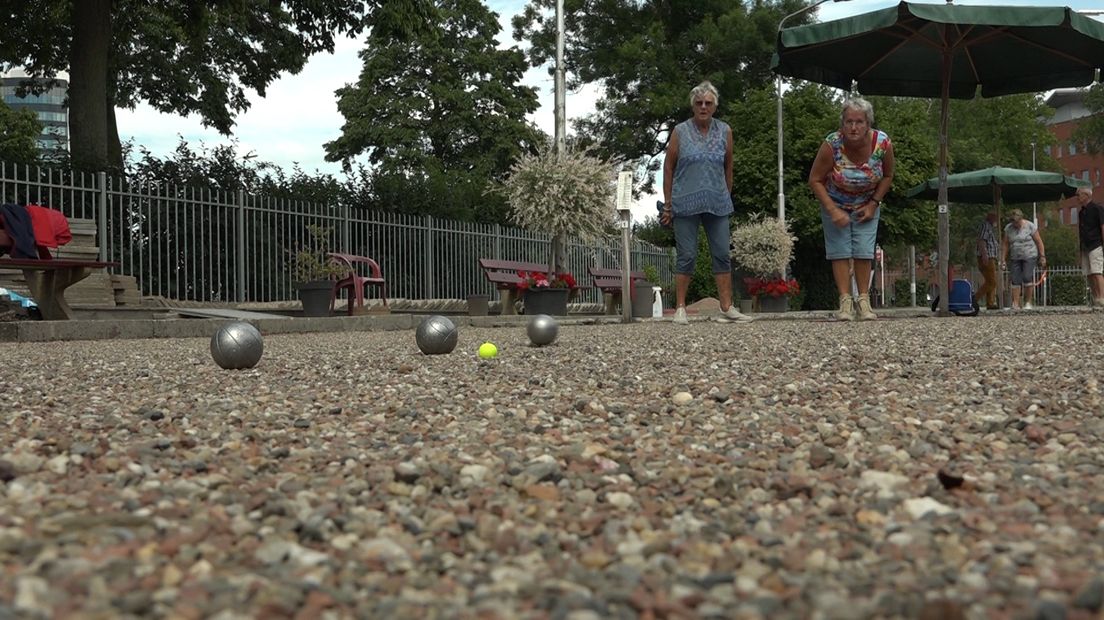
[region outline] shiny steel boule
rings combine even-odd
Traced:
[[[529,322],[527,328],[527,334],[533,345],[542,346],[550,344],[554,342],[558,336],[558,324],[554,318],[548,315],[541,314],[533,317]]]
[[[211,355],[218,366],[224,369],[244,369],[251,368],[257,364],[263,353],[263,339],[259,330],[250,323],[238,321],[224,325],[217,330],[210,342]]]
[[[438,315],[434,315],[427,318],[418,326],[415,336],[418,348],[426,355],[451,353],[457,345],[458,337],[458,331],[454,323],[446,317]]]

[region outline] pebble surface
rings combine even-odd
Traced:
[[[0,618],[415,618],[987,618],[1100,618],[1104,595],[1104,406],[1099,382],[1104,314],[884,320],[859,324],[810,321],[562,326],[554,346],[529,347],[524,328],[464,329],[452,355],[423,356],[409,331],[267,336],[262,361],[251,370],[225,371],[213,364],[204,339],[78,342],[0,345]],[[498,358],[481,361],[475,351],[484,340],[499,345]]]

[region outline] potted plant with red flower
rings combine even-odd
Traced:
[[[539,296],[566,296],[576,289],[573,278],[565,270],[564,244],[569,236],[574,236],[586,241],[602,238],[617,220],[615,193],[617,176],[621,165],[619,161],[598,157],[589,150],[570,148],[559,154],[550,144],[538,152],[521,155],[512,166],[507,177],[491,190],[506,196],[512,220],[518,225],[529,230],[545,232],[552,236],[547,274],[555,274],[550,278],[540,274],[523,274],[523,298],[527,314],[534,314],[532,300]],[[559,314],[566,314],[566,297],[563,298],[564,310]]]
[[[574,297],[578,290],[576,281],[570,273],[563,272],[553,274],[551,278],[544,272],[529,272],[519,271],[519,288],[524,303],[526,315],[545,314],[556,316],[567,316],[567,303]]]
[[[752,299],[754,310],[764,312],[784,312],[788,308],[790,300],[800,294],[800,286],[795,279],[785,277],[786,270],[792,257],[794,238],[785,222],[777,219],[755,216],[734,228],[731,237],[732,246],[731,257],[737,268],[749,275],[742,278],[745,289]]]

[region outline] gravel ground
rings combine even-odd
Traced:
[[[0,618],[245,617],[356,618],[1100,618],[1104,592],[1104,421],[1100,382],[1102,314],[882,320],[870,325],[788,320],[735,324],[565,326],[553,347],[529,348],[523,328],[465,329],[454,354],[428,357],[417,353],[412,331],[267,337],[264,358],[252,371],[223,371],[211,362],[206,339],[0,344]],[[499,344],[500,358],[483,362],[474,353],[484,339]]]

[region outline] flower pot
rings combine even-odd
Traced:
[[[655,295],[651,283],[642,280],[636,282],[633,288],[633,295],[631,307],[631,316],[635,318],[648,318],[653,316],[653,308]]]
[[[468,295],[467,300],[468,314],[471,316],[486,316],[489,312],[489,295]]]
[[[324,317],[330,315],[330,304],[334,283],[330,280],[317,280],[299,283],[296,285],[303,308],[303,316],[314,317]]]
[[[529,315],[545,314],[552,316],[567,316],[567,303],[570,290],[566,288],[530,288],[524,292],[524,314]]]
[[[762,295],[757,297],[759,304],[759,311],[765,313],[778,313],[787,312],[789,305],[789,296],[778,296]]]
[[[739,311],[743,314],[750,314],[754,312],[754,299],[739,299]]]

